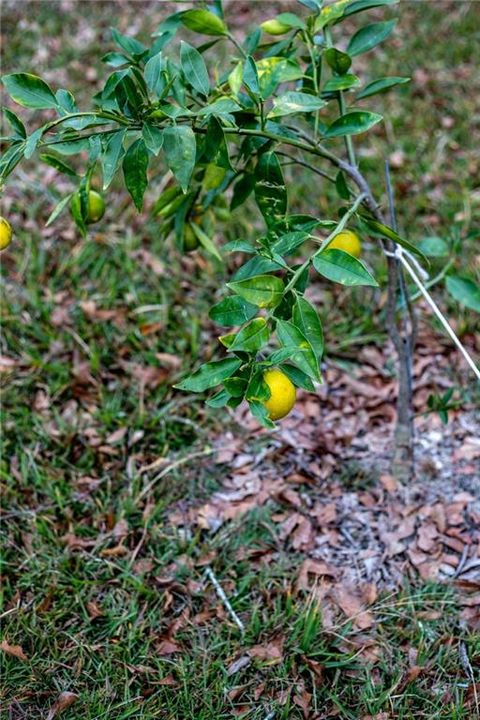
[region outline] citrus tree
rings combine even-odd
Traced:
[[[398,352],[400,381],[396,462],[407,477],[411,470],[411,390],[408,342],[399,323],[396,298],[403,277],[393,250],[397,245],[422,258],[420,250],[396,232],[392,217],[387,221],[356,161],[354,139],[382,121],[382,116],[357,103],[408,81],[408,77],[381,77],[362,82],[355,72],[355,59],[387,39],[395,28],[395,20],[362,21],[369,9],[393,5],[397,0],[341,0],[325,6],[322,0],[299,0],[299,13],[285,12],[258,25],[241,43],[231,32],[220,0],[170,14],[156,29],[150,46],[113,29],[115,48],[102,59],[110,70],[102,90],[93,99],[92,109],[80,112],[71,91],[53,88],[34,74],[16,73],[2,77],[4,88],[13,101],[26,108],[49,112],[48,119],[30,133],[12,109],[3,109],[12,132],[1,138],[5,148],[0,164],[1,186],[19,163],[37,154],[38,159],[71,177],[73,188],[51,212],[47,225],[69,208],[81,234],[102,217],[105,205],[102,196],[119,173],[138,211],[142,210],[145,192],[166,165],[171,174],[153,208],[164,234],[173,234],[179,247],[189,251],[199,247],[219,258],[219,249],[212,240],[213,217],[228,216],[227,203],[234,209],[253,196],[265,227],[257,237],[241,238],[221,247],[222,253],[242,253],[247,259],[227,285],[225,297],[210,309],[210,316],[223,330],[218,360],[201,365],[178,385],[182,390],[201,393],[215,389],[206,402],[213,407],[236,407],[245,400],[259,422],[270,428],[294,406],[296,387],[312,391],[321,380],[320,364],[324,350],[323,330],[317,310],[305,294],[313,275],[347,286],[377,286],[377,281],[361,256],[361,238],[368,236],[376,240],[379,252],[387,251],[390,333]],[[333,183],[342,208],[330,217],[318,217],[314,193],[309,215],[292,214],[282,166],[288,160]],[[351,37],[345,37],[342,22],[355,16],[360,21]],[[222,68],[208,58],[219,56],[219,44],[226,44]],[[2,221],[2,244],[12,236],[7,220]],[[83,174],[68,159],[75,154],[82,158]]]

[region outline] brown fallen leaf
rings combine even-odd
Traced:
[[[176,653],[182,651],[178,644],[168,639],[163,639],[157,647],[158,654],[163,656],[164,655],[168,655]]]
[[[46,720],[51,720],[68,708],[80,697],[76,694],[68,691],[63,691],[58,697],[50,709]]]
[[[106,548],[101,551],[100,554],[101,557],[120,557],[125,555],[129,553],[129,549],[121,543],[111,548]]]
[[[103,616],[103,613],[99,606],[94,602],[90,601],[91,602],[87,602],[86,606],[88,614],[91,619],[95,619],[99,617]]]
[[[366,629],[370,627],[374,624],[374,617],[372,613],[365,610],[361,601],[353,592],[343,585],[340,584],[335,587],[334,597],[335,601],[342,611],[348,618],[353,620],[354,625],[361,629]]]
[[[302,694],[298,693],[293,696],[293,701],[296,705],[302,709],[303,715],[306,720],[310,715],[310,710],[312,695],[305,690],[300,693]]]
[[[295,530],[290,537],[292,546],[296,550],[305,549],[313,543],[313,529],[312,524],[308,518],[302,516],[302,518]]]
[[[323,576],[336,577],[336,572],[333,568],[323,561],[315,560],[307,558],[302,564],[300,568],[296,586],[297,591],[300,590],[307,590],[310,588],[309,575],[313,575],[317,578]]]
[[[128,535],[129,529],[128,521],[124,518],[122,518],[116,522],[113,528],[112,533],[114,539],[118,542],[124,539]]]
[[[11,656],[23,661],[28,661],[28,657],[25,654],[21,646],[19,645],[11,645],[4,639],[0,644],[0,650]]]
[[[72,550],[81,549],[87,549],[91,548],[96,545],[97,540],[92,538],[85,538],[79,537],[72,533],[66,533],[62,538],[63,542]]]
[[[248,650],[249,656],[256,658],[262,661],[270,661],[270,664],[275,664],[281,661],[283,657],[283,648],[284,638],[280,636],[267,643],[255,645]]]

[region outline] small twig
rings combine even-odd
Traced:
[[[211,582],[214,587],[217,594],[223,603],[230,616],[237,626],[242,634],[246,631],[243,623],[235,612],[228,599],[222,587],[221,587],[212,570],[208,565],[205,569],[205,573]]]
[[[294,156],[289,154],[282,151],[276,150],[276,154],[290,159],[293,163],[302,166],[319,175],[329,180],[330,182],[335,183],[335,178],[324,171],[306,162],[299,159]]]
[[[457,579],[462,572],[468,558],[469,551],[469,547],[468,545],[464,545],[464,546],[460,560],[453,577]]]
[[[236,39],[231,33],[228,33],[227,37],[234,45],[244,58],[248,57],[245,51],[240,44]]]
[[[459,656],[462,666],[472,685],[475,703],[476,711],[477,716],[480,717],[480,712],[479,699],[473,669],[468,656],[466,644],[463,640],[460,640],[459,649]]]

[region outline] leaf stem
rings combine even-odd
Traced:
[[[234,36],[230,33],[228,33],[227,37],[235,46],[239,51],[244,58],[247,58],[247,54],[240,44],[238,42]]]

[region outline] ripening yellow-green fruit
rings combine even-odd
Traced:
[[[105,203],[101,194],[94,190],[90,190],[88,194],[87,214],[86,221],[88,225],[99,221],[103,217],[105,210]],[[72,212],[74,213],[81,214],[81,204],[80,193],[76,193],[73,197],[71,202]]]
[[[9,222],[4,218],[0,216],[0,251],[8,247],[11,242],[13,234],[13,229]]]
[[[183,250],[186,252],[190,252],[198,248],[199,244],[199,241],[191,225],[187,224],[184,229],[183,236]]]
[[[339,233],[328,246],[328,249],[338,249],[348,253],[359,259],[361,253],[361,242],[357,234],[352,231],[347,230]]]
[[[268,411],[269,418],[273,421],[278,420],[289,414],[295,404],[296,398],[296,391],[295,387],[288,377],[281,371],[277,369],[266,370],[263,376],[265,382],[269,388],[271,394],[269,398],[263,402]]]
[[[290,26],[283,23],[276,19],[271,19],[264,22],[260,24],[261,29],[267,34],[275,36],[282,35],[288,32],[292,29]]]

